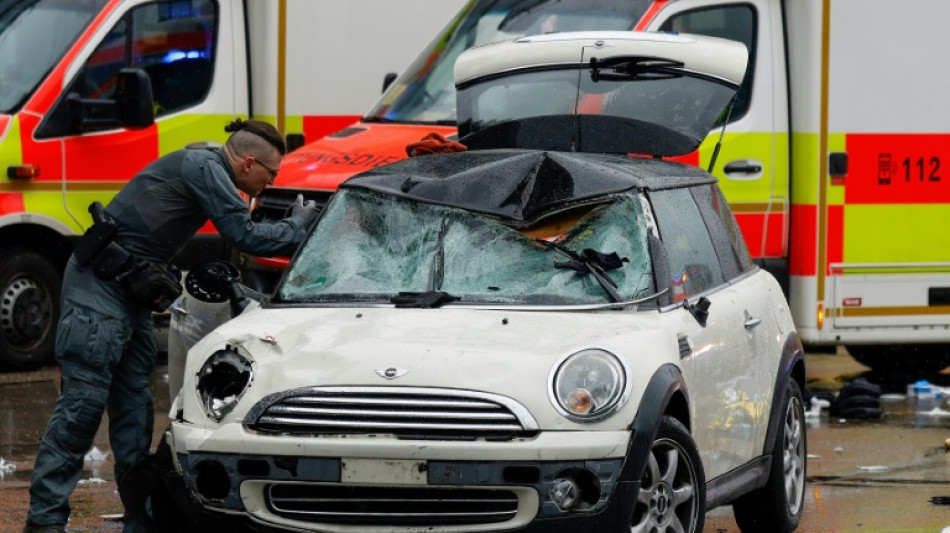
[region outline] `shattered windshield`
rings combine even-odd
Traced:
[[[654,293],[646,227],[639,198],[635,193],[619,194],[599,204],[573,210],[577,220],[563,221],[572,214],[561,214],[557,224],[543,221],[521,231],[490,218],[460,209],[413,201],[362,189],[345,189],[337,193],[286,274],[274,301],[325,303],[358,302],[387,303],[402,293],[445,292],[465,304],[528,305],[561,305],[602,304],[612,302],[610,290],[626,301]],[[588,273],[578,261],[571,261],[569,256],[614,257],[614,262],[604,260],[599,276],[610,278],[606,281]]]
[[[0,113],[13,114],[19,110],[93,17],[100,11],[106,0],[0,0]]]
[[[456,95],[453,76],[455,60],[465,49],[524,36],[557,32],[595,30],[632,30],[651,4],[651,0],[482,0],[472,2],[449,26],[396,80],[364,119],[368,121],[454,124],[456,119]]]

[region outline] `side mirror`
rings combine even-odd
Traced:
[[[144,70],[135,68],[126,68],[120,70],[118,78],[118,101],[120,125],[131,128],[143,128],[154,124],[154,102],[150,80],[148,75]]]
[[[708,311],[711,305],[711,301],[703,295],[695,304],[686,304],[687,309],[697,321],[701,327],[705,327],[707,322],[708,316],[709,315]]]
[[[70,112],[72,124],[75,132],[88,132],[115,128],[123,126],[131,128],[144,128],[154,123],[154,105],[149,78],[146,72],[140,69],[128,68],[120,70],[117,79],[117,99],[82,99],[74,92],[67,96],[67,102]]]
[[[392,83],[394,82],[398,75],[394,72],[390,72],[385,74],[382,88],[382,92],[385,92]]]
[[[184,285],[189,294],[200,301],[211,303],[229,302],[232,317],[239,315],[248,307],[252,300],[260,301],[262,295],[256,294],[242,287],[239,282],[240,275],[238,269],[231,263],[224,261],[210,261],[197,266],[188,272]]]

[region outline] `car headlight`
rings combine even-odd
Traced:
[[[551,386],[552,403],[562,415],[576,422],[593,422],[602,420],[612,415],[626,402],[629,396],[629,382],[627,369],[621,360],[609,352],[598,349],[588,349],[573,354],[560,361],[552,371]]]
[[[198,372],[196,388],[201,398],[203,408],[208,416],[218,421],[232,411],[250,384],[253,378],[252,365],[248,358],[238,352],[232,347],[216,351],[212,354]]]

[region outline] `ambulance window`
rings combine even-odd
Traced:
[[[688,11],[677,14],[664,22],[660,27],[660,31],[691,33],[734,40],[745,44],[749,52],[747,70],[741,87],[737,95],[736,103],[731,115],[731,121],[736,120],[744,115],[749,108],[756,53],[755,43],[757,31],[755,11],[751,5],[744,4],[719,6]]]
[[[724,283],[722,271],[719,260],[702,215],[689,191],[684,188],[651,192],[650,199],[659,229],[660,237],[664,244],[668,258],[672,294],[674,302],[696,295]]]
[[[211,86],[217,11],[216,4],[210,0],[173,0],[141,5],[132,10],[114,27],[88,60],[73,88],[82,98],[100,99],[113,98],[118,70],[125,67],[141,68],[149,75],[157,117],[177,111],[200,102],[205,98]]]

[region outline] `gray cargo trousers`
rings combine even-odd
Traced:
[[[149,388],[149,375],[155,364],[156,352],[151,311],[137,304],[125,288],[116,282],[97,279],[91,268],[83,268],[71,257],[64,273],[61,313],[56,334],[55,350],[62,374],[61,391],[42,438],[31,481],[28,523],[36,525],[65,525],[70,512],[69,497],[80,479],[85,455],[91,447],[105,410],[109,417],[109,437],[115,464],[115,478],[118,482],[130,468],[145,458],[150,449],[154,420],[152,397]],[[126,521],[124,532],[137,531],[142,529],[133,521]]]

